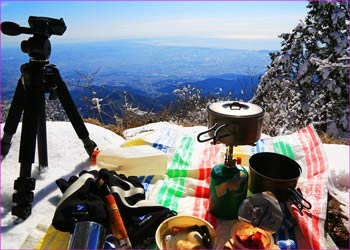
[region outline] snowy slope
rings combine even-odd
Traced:
[[[55,184],[55,180],[62,177],[66,178],[77,174],[84,169],[88,169],[92,167],[90,163],[86,152],[80,139],[79,139],[70,123],[66,122],[47,122],[47,134],[49,167],[46,172],[39,174],[38,167],[38,158],[36,157],[35,162],[32,166],[32,177],[36,178],[36,185],[34,197],[32,213],[30,217],[23,222],[19,222],[11,214],[13,187],[13,183],[19,174],[20,165],[18,162],[18,155],[21,124],[13,138],[11,148],[9,153],[1,163],[1,245],[0,249],[17,249],[21,246],[28,234],[32,232],[39,223],[50,224],[55,210],[56,205],[61,196],[61,193]],[[91,139],[101,148],[110,145],[119,145],[124,142],[124,139],[110,131],[91,124],[86,124]],[[4,128],[2,123],[1,130]]]

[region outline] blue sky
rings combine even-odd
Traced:
[[[73,1],[1,1],[1,21],[12,21],[28,28],[28,16],[43,16],[55,18],[63,18],[68,30],[61,36],[52,36],[50,40],[59,43],[121,39],[152,39],[161,43],[177,44],[195,43],[203,45],[228,47],[233,46],[250,49],[278,49],[280,40],[276,37],[281,33],[290,32],[307,14],[307,1],[183,1]],[[26,39],[29,35],[21,35],[14,37],[5,36],[1,34],[2,46],[10,46],[18,44],[21,40]]]

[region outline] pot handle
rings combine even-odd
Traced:
[[[230,104],[229,105],[230,109],[233,110],[240,110],[242,107],[241,103],[240,103],[236,101],[235,101]]]
[[[220,126],[214,131],[214,137],[213,135],[214,141],[214,143],[215,145],[218,140],[228,136],[230,136],[230,134],[226,134],[219,136],[217,136],[218,131],[222,128],[226,127],[228,124],[224,124]]]
[[[200,137],[205,134],[211,131],[212,131],[216,131],[215,128],[217,125],[217,123],[214,124],[214,125],[207,130],[198,134],[197,138],[198,142],[204,142],[208,141],[212,139],[214,140],[214,144],[216,142],[215,135],[215,132],[214,133],[214,135],[211,137],[205,139],[201,139]]]
[[[218,140],[228,136],[230,136],[230,134],[226,134],[219,136],[217,134],[219,130],[227,126],[227,124],[223,124],[216,128],[217,124],[216,122],[214,125],[207,130],[198,134],[197,139],[200,142],[205,142],[213,139],[213,143],[216,144]],[[214,131],[213,136],[205,139],[201,139],[200,137],[205,134],[211,131]]]
[[[312,207],[311,203],[304,198],[301,192],[300,188],[295,189],[289,188],[287,189],[292,193],[291,198],[293,202],[297,207],[299,211],[299,212],[302,216],[302,211],[304,208],[307,209],[311,209]]]

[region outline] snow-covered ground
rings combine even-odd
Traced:
[[[11,214],[13,187],[14,180],[18,177],[20,166],[18,162],[18,157],[20,134],[20,125],[12,141],[12,146],[9,153],[1,163],[1,249],[19,249],[27,237],[27,236],[33,232],[38,224],[50,225],[57,203],[61,197],[61,193],[54,182],[61,177],[66,178],[77,174],[84,169],[89,169],[93,167],[89,160],[82,143],[69,122],[47,122],[47,132],[49,168],[44,173],[39,173],[37,158],[32,167],[32,176],[36,178],[36,185],[32,213],[30,217],[24,221],[19,220]],[[330,180],[334,185],[329,187],[332,192],[340,201],[349,206],[349,147],[342,145],[325,145],[325,151],[326,151],[330,168]],[[86,124],[88,130],[90,134],[91,139],[95,141],[101,149],[112,145],[117,146],[124,142],[123,138],[106,129],[90,124]],[[349,216],[349,207],[344,209]]]
[[[17,131],[12,140],[12,144],[9,154],[1,161],[1,245],[0,249],[19,249],[26,238],[35,228],[40,223],[46,225],[50,225],[57,203],[61,197],[61,193],[57,187],[55,181],[62,177],[66,179],[72,175],[76,175],[84,169],[88,169],[93,167],[81,141],[76,134],[73,128],[69,122],[47,122],[47,135],[49,168],[44,172],[39,174],[38,167],[38,158],[36,157],[35,162],[32,166],[32,177],[36,178],[36,186],[34,192],[34,197],[32,213],[30,217],[24,221],[17,220],[11,214],[13,187],[13,182],[19,175],[20,164],[18,162],[18,158],[21,130],[21,124],[19,124]],[[102,148],[106,146],[115,145],[117,146],[124,142],[124,139],[110,131],[98,126],[90,124],[86,124],[91,139]],[[3,126],[1,126],[1,131],[3,130]]]

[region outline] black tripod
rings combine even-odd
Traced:
[[[78,136],[82,141],[87,153],[90,157],[97,145],[89,138],[89,134],[66,86],[60,75],[58,70],[54,65],[50,65],[48,59],[51,52],[51,48],[49,38],[51,34],[63,34],[65,27],[63,19],[58,20],[56,19],[40,17],[29,17],[29,22],[33,29],[20,27],[13,23],[5,22],[0,25],[3,33],[10,35],[24,33],[35,34],[26,41],[22,41],[21,47],[22,51],[29,54],[30,58],[29,63],[26,63],[21,66],[21,76],[18,82],[4,128],[4,132],[1,142],[1,153],[4,158],[9,151],[12,138],[16,131],[23,112],[22,128],[19,153],[20,173],[14,184],[13,202],[17,204],[12,207],[12,214],[20,218],[25,219],[29,217],[31,212],[35,186],[35,179],[31,177],[32,165],[34,163],[36,139],[38,143],[38,149],[39,167],[42,168],[48,167],[46,127],[46,109],[45,94],[50,93],[49,99],[54,99],[58,97],[74,129]]]

